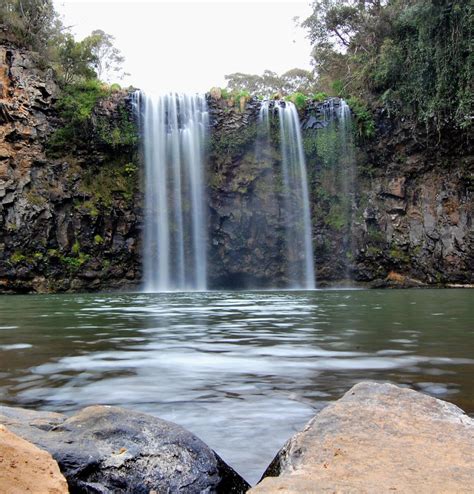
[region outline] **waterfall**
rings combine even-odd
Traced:
[[[288,275],[291,288],[300,288],[311,289],[315,288],[315,283],[312,238],[312,232],[306,167],[299,119],[296,107],[293,103],[286,102],[285,104],[277,106],[280,123],[280,142],[282,158],[282,171],[284,188],[285,214],[285,223],[289,271]],[[303,266],[298,260],[301,248],[303,248]]]
[[[344,100],[337,98],[332,98],[321,105],[322,111],[322,121],[324,125],[316,130],[316,140],[318,152],[318,157],[325,171],[325,183],[331,185],[331,199],[332,206],[328,215],[336,225],[337,233],[340,237],[337,262],[339,275],[347,281],[351,278],[351,269],[352,259],[355,251],[354,240],[351,232],[354,219],[354,212],[357,208],[356,201],[356,161],[352,116],[350,108]]]
[[[354,244],[354,239],[352,234],[353,214],[357,207],[356,202],[355,186],[356,166],[355,150],[353,140],[352,117],[350,108],[344,100],[340,100],[340,104],[338,110],[337,115],[339,127],[339,135],[342,152],[342,191],[347,200],[346,210],[347,220],[347,227],[344,238],[345,262],[345,277],[348,281],[351,278],[349,257],[351,260],[355,251]]]
[[[205,210],[204,185],[204,158],[209,119],[205,97],[201,95],[169,94],[157,96],[141,92],[138,107],[143,144],[145,168],[145,210],[143,255],[144,291],[149,292],[176,290],[205,290],[207,286],[207,220]]]
[[[270,110],[272,105],[279,119],[279,134],[281,157],[281,164],[282,190],[281,194],[282,206],[282,225],[285,232],[286,254],[286,274],[289,288],[315,289],[315,277],[312,240],[312,231],[307,173],[299,119],[297,110],[294,104],[290,102],[272,102],[264,101],[261,106],[259,116],[258,135],[263,139],[262,135],[266,134],[269,143],[271,139]]]

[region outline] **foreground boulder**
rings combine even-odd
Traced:
[[[48,452],[40,449],[31,443],[14,434],[5,427],[0,424],[0,491],[10,494],[36,493],[40,487],[42,492],[53,494],[65,494],[69,492],[66,480],[60,472],[58,465]]]
[[[379,493],[383,492],[422,493],[471,493],[474,485],[474,420],[467,416],[456,406],[411,390],[388,384],[360,383],[349,390],[341,399],[330,405],[315,416],[302,431],[293,436],[279,452],[265,473],[262,482],[248,492],[253,494],[276,493]]]
[[[92,493],[105,494],[118,492],[122,493],[147,494],[154,491],[161,494],[170,493],[244,493],[250,486],[213,451],[198,438],[180,426],[152,416],[115,407],[94,406],[85,408],[72,417],[46,412],[37,412],[0,406],[0,422],[6,425],[14,432],[50,452],[57,462],[68,482],[71,493]]]

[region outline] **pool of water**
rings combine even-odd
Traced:
[[[474,290],[320,290],[308,292],[226,292],[147,294],[0,296],[0,404],[70,413],[92,403],[119,405],[156,415],[184,426],[199,436],[252,483],[257,480],[282,444],[320,409],[343,394],[354,384],[363,380],[397,383],[455,403],[472,415],[474,410]]]

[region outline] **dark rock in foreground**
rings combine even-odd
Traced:
[[[418,493],[472,493],[474,484],[474,420],[465,415],[462,410],[451,404],[411,390],[388,384],[360,383],[347,392],[341,399],[330,405],[314,417],[303,430],[292,437],[279,452],[267,470],[261,483],[248,492],[257,494],[272,493],[374,493],[389,492]]]
[[[160,493],[243,493],[249,488],[248,484],[213,451],[198,438],[180,426],[152,416],[115,407],[95,406],[86,408],[69,418],[59,414],[31,411],[0,406],[0,421],[17,434],[51,453],[68,482],[71,493],[90,493],[99,494],[119,493],[149,494],[151,490]]]

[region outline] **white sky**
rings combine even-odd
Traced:
[[[100,1],[84,0],[55,0],[56,7],[66,25],[71,26],[76,39],[82,39],[95,29],[101,29],[116,37],[116,45],[126,58],[125,71],[132,74],[120,83],[156,92],[169,91],[205,92],[213,86],[226,86],[224,75],[236,72],[260,74],[267,68],[280,74],[292,68],[310,68],[310,46],[303,29],[296,26],[293,17],[298,16],[304,19],[311,13],[310,0],[260,0],[256,1],[244,0],[186,0],[164,1],[160,0],[130,1],[104,0]]]

